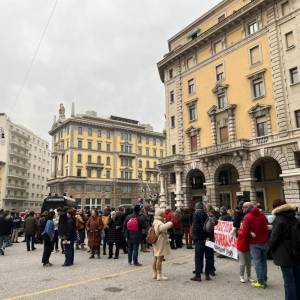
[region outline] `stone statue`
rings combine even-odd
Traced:
[[[59,113],[59,119],[60,121],[64,121],[65,119],[65,108],[63,104],[60,104]]]

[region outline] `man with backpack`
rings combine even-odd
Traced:
[[[284,282],[285,294],[285,300],[293,300],[300,299],[300,222],[296,218],[296,208],[293,204],[288,204],[282,199],[273,200],[273,208],[272,214],[276,216],[273,225],[270,243],[270,247],[274,263],[281,267]]]
[[[126,235],[126,236],[128,243],[128,261],[129,265],[141,266],[142,265],[138,262],[138,258],[139,244],[141,243],[142,237],[142,230],[146,228],[146,224],[143,217],[140,215],[141,209],[140,205],[135,205],[133,213],[127,216],[124,222],[124,228]]]

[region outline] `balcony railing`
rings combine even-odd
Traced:
[[[28,175],[26,173],[25,175],[21,174],[12,173],[8,173],[8,177],[11,177],[21,179],[26,180],[28,179]]]
[[[8,200],[22,200],[20,201],[25,200],[29,199],[28,198],[28,196],[26,195],[22,196],[18,196],[6,195],[5,199]]]
[[[96,162],[98,163],[87,162],[86,165],[87,168],[102,168],[105,166],[103,165],[105,164],[101,163]]]
[[[159,173],[159,170],[156,168],[154,168],[146,167],[145,171],[148,172],[155,173]]]
[[[228,152],[230,152],[242,149],[248,149],[249,147],[249,140],[243,139],[239,140],[226,143],[216,145],[200,149],[198,153],[199,156],[206,156],[220,154]]]
[[[12,189],[22,190],[26,190],[26,187],[24,186],[17,185],[13,184],[9,184],[8,183],[7,188]]]
[[[12,161],[10,161],[9,164],[11,166],[26,170],[30,169],[29,168],[29,164],[23,164]]]
[[[12,150],[10,153],[10,154],[19,158],[26,159],[30,158],[29,157],[29,154],[26,152],[21,153],[23,152],[17,152],[19,151]]]
[[[131,153],[125,152],[119,152],[119,156],[134,157],[136,157],[136,153],[132,153],[131,151]]]
[[[177,155],[168,156],[161,159],[160,158],[159,164],[164,165],[177,163],[175,162],[183,162],[185,158],[185,156],[184,155],[176,154]]]
[[[20,148],[27,150],[31,149],[30,148],[28,144],[21,143],[15,140],[11,140],[10,143],[11,144]]]

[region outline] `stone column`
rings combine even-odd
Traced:
[[[284,197],[287,203],[290,203],[300,206],[300,197],[299,182],[300,178],[295,176],[296,177],[284,177],[283,180],[284,185],[283,188],[284,193]]]
[[[166,196],[165,193],[165,174],[160,173],[160,193],[159,204],[160,208],[165,209],[167,204],[166,202],[167,202]]]
[[[213,205],[213,206],[217,206],[218,204],[216,193],[216,184],[213,182],[205,182],[204,184],[206,187],[206,189],[207,203]]]
[[[181,169],[176,169],[175,167],[176,181],[176,191],[175,193],[176,197],[175,196],[176,205],[175,203],[176,208],[183,208],[183,195],[181,187]]]
[[[217,135],[216,120],[216,116],[214,115],[212,115],[210,116],[211,120],[211,131],[213,143],[215,146],[217,143]]]
[[[236,137],[235,122],[235,113],[233,109],[230,109],[228,112],[229,116],[228,117],[228,127],[229,137],[229,141],[235,141]]]
[[[256,202],[256,194],[254,186],[255,180],[255,178],[240,178],[242,179],[238,179],[238,181],[240,184],[240,191],[243,192],[250,192],[250,196],[249,200],[254,203]]]

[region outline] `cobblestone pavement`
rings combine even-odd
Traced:
[[[55,266],[43,269],[41,262],[42,246],[38,244],[36,252],[27,252],[23,242],[6,249],[6,256],[0,256],[0,299],[113,299],[168,299],[172,300],[189,299],[220,299],[224,300],[255,299],[267,299],[278,300],[284,299],[282,282],[280,270],[269,260],[269,287],[265,290],[258,290],[251,288],[249,284],[243,284],[239,282],[239,266],[237,262],[230,259],[222,258],[216,258],[217,276],[211,281],[193,282],[189,280],[192,275],[193,266],[193,250],[180,249],[173,251],[164,266],[165,273],[169,276],[169,281],[163,282],[153,281],[151,269],[152,253],[144,253],[140,255],[140,260],[144,265],[140,267],[128,266],[126,255],[121,254],[119,260],[108,260],[106,256],[102,256],[100,260],[89,260],[87,252],[81,250],[75,251],[75,266],[68,268],[60,267],[65,257],[60,253],[53,253],[50,260]]]

